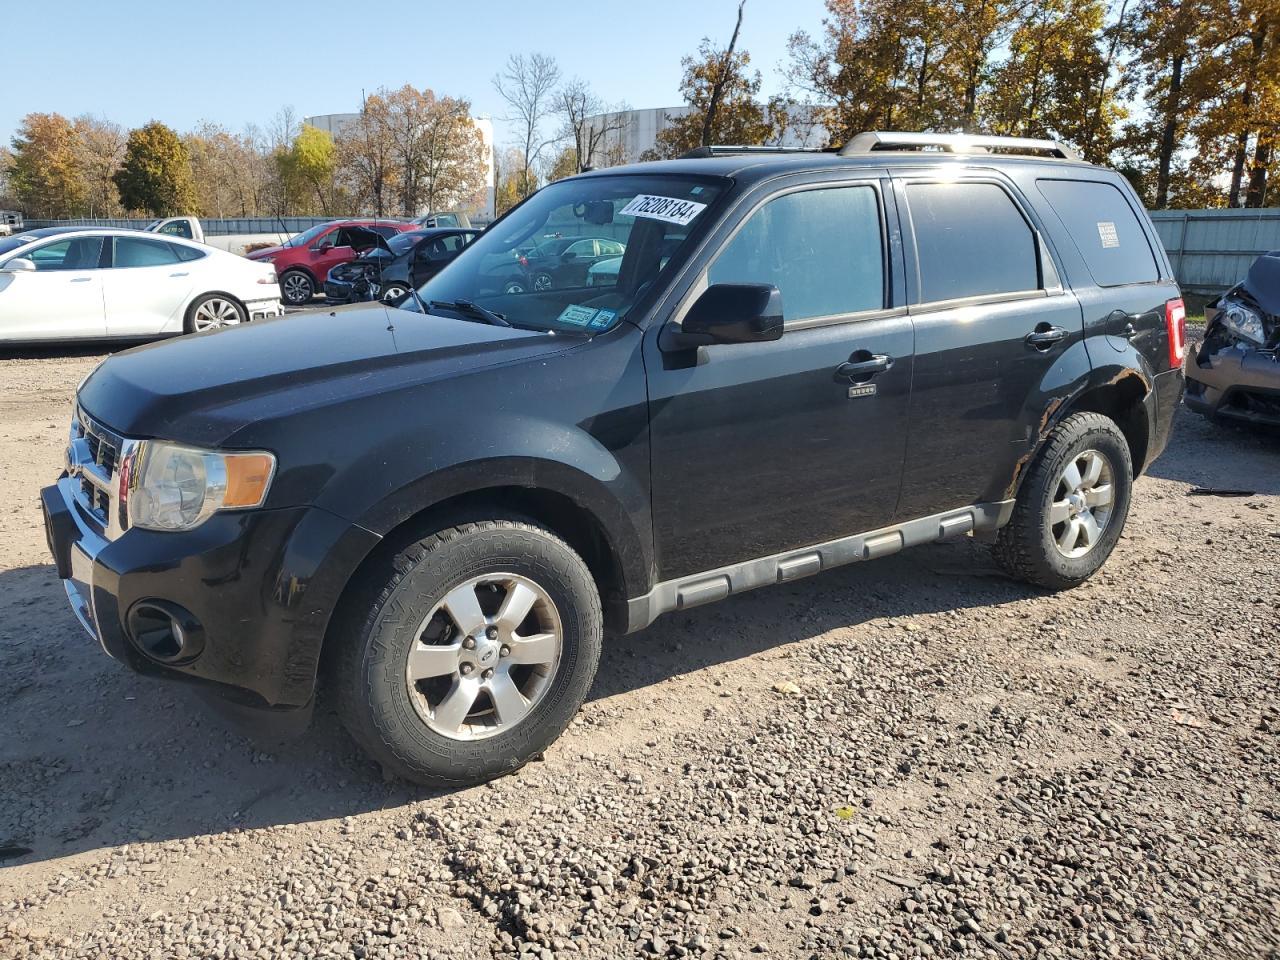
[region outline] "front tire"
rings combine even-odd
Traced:
[[[533,524],[515,520],[486,520],[448,528],[412,543],[368,569],[337,626],[333,682],[339,714],[355,741],[386,770],[409,781],[457,786],[482,782],[514,770],[546,749],[564,731],[584,700],[597,668],[602,640],[602,614],[598,590],[583,560],[557,536]]]
[[[285,272],[280,278],[279,282],[282,298],[286,303],[292,306],[302,306],[310,302],[315,294],[315,284],[308,274],[300,270],[291,270]]]
[[[380,298],[383,302],[390,303],[395,303],[408,294],[408,287],[397,282],[392,282],[382,289],[380,294]]]
[[[1061,591],[1078,585],[1094,574],[1110,555],[1123,530],[1132,497],[1132,462],[1128,443],[1114,421],[1098,413],[1079,413],[1066,418],[1051,434],[1022,483],[1010,522],[1000,532],[993,549],[996,560],[1009,575],[1038,586]]]

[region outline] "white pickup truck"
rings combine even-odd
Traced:
[[[24,226],[23,217],[22,212],[11,210],[0,210],[0,236],[9,236],[21,232]]]
[[[284,242],[290,235],[285,232],[276,232],[245,234],[224,234],[211,235],[206,238],[199,219],[193,216],[177,216],[155,221],[146,227],[146,231],[175,236],[207,244],[243,256],[247,247],[255,244],[278,245]]]

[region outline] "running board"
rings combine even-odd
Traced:
[[[993,532],[1008,522],[1014,506],[1014,500],[977,504],[857,535],[658,583],[645,595],[627,601],[627,633],[645,628],[663,613],[691,608],[751,589],[801,578],[850,563],[882,557],[912,546],[939,541],[964,534]]]

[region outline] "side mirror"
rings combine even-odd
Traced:
[[[316,248],[316,252],[322,254],[329,252],[334,248],[334,244],[330,241],[325,241]]]
[[[717,343],[743,343],[779,340],[783,333],[782,295],[777,287],[769,284],[723,283],[711,285],[703,292],[685,315],[677,340],[679,346],[692,347]]]
[[[9,273],[32,272],[37,270],[36,264],[30,259],[23,257],[16,257],[8,261],[0,267],[0,272]]]
[[[561,260],[566,262],[573,260],[577,258],[577,254],[575,252],[567,251],[561,255]]]

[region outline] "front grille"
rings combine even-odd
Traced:
[[[77,409],[72,424],[68,457],[68,470],[78,481],[75,488],[77,504],[86,517],[100,528],[104,536],[110,539],[123,530],[124,518],[117,515],[116,492],[119,488],[119,470],[127,448],[131,442],[113,432],[81,410]]]

